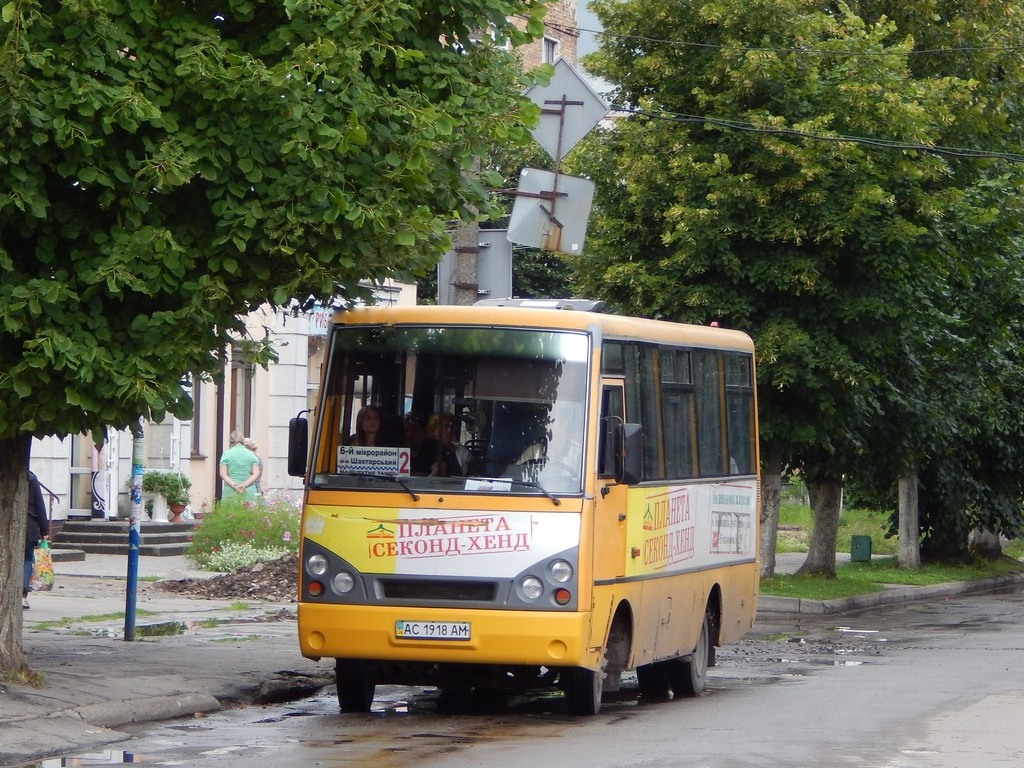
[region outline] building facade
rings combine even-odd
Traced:
[[[528,46],[521,47],[517,52],[521,58],[524,69],[531,69],[542,64],[551,64],[560,56],[575,66],[577,62],[577,45],[579,34],[576,13],[576,0],[558,0],[549,5],[545,17],[545,29],[543,37]],[[526,26],[524,21],[519,26]]]

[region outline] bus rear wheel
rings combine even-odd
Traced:
[[[599,712],[601,705],[602,681],[602,672],[583,668],[567,668],[561,671],[561,685],[565,693],[570,712],[577,715],[595,715]]]
[[[690,696],[698,696],[705,688],[711,648],[709,618],[705,612],[697,644],[688,660],[674,659],[658,663],[663,668],[673,693],[675,697]]]
[[[372,706],[376,685],[367,664],[358,660],[336,659],[336,685],[339,704],[341,712],[369,712]]]

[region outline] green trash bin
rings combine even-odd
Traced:
[[[851,538],[851,561],[860,562],[869,562],[871,559],[871,537],[864,535],[853,535]]]

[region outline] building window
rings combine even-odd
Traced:
[[[202,422],[203,390],[203,382],[200,376],[194,374],[190,376],[191,386],[191,393],[193,400],[193,413],[191,435],[191,443],[190,450],[192,457],[201,458],[204,456],[202,449],[202,431],[201,426]]]
[[[542,63],[549,64],[553,64],[557,56],[559,42],[555,39],[545,36],[542,42]]]
[[[254,375],[254,365],[245,361],[240,346],[236,344],[232,351],[232,360],[230,372],[230,394],[229,415],[230,431],[248,435],[251,431],[252,393],[252,386]]]

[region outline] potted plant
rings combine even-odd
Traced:
[[[142,488],[144,492],[151,494],[154,502],[151,519],[158,522],[177,522],[181,521],[181,515],[189,501],[188,491],[191,486],[191,481],[187,476],[178,472],[148,471],[143,474],[142,483]],[[172,515],[168,521],[167,511],[168,507]]]

